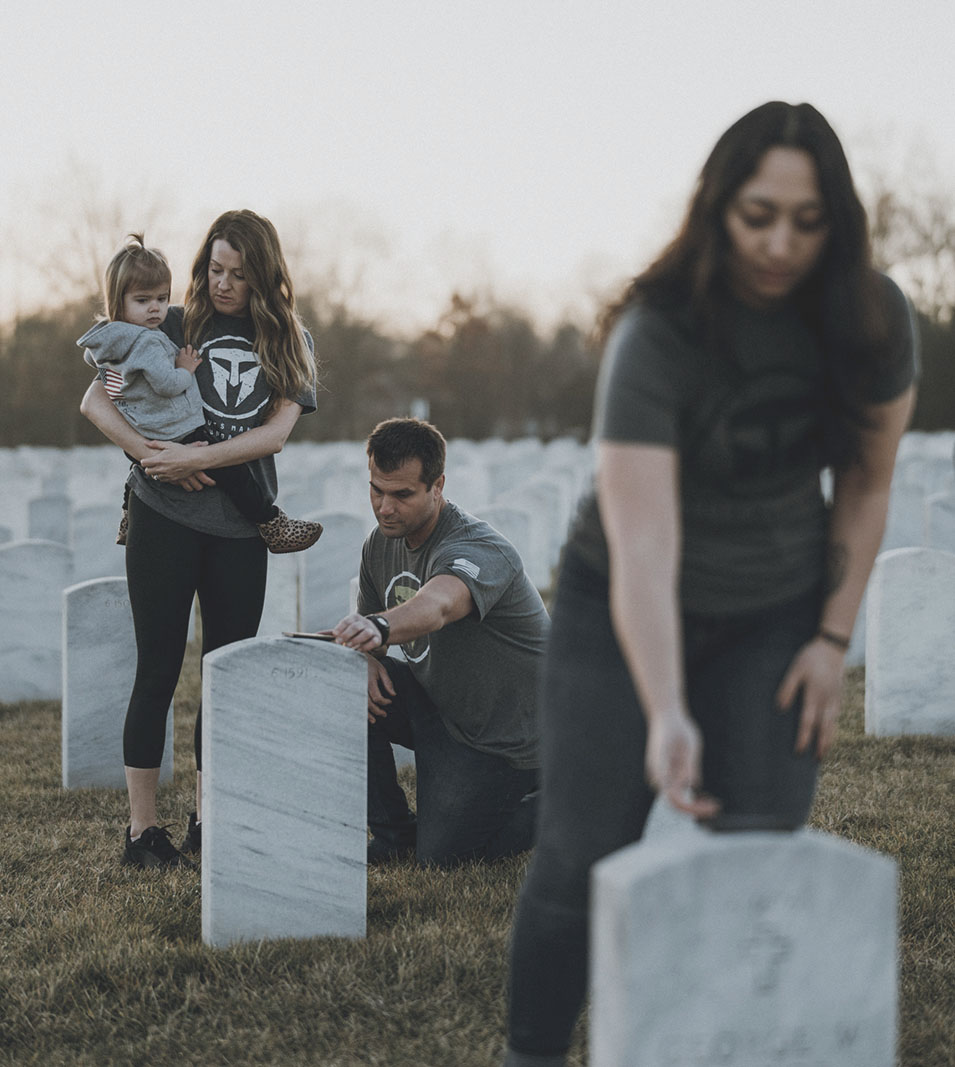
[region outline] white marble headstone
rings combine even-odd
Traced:
[[[362,655],[330,643],[268,636],[238,642],[206,655],[203,664],[203,759],[202,932],[205,943],[220,946],[241,940],[325,936],[365,936],[367,826],[366,822],[367,670]]]
[[[265,599],[258,631],[258,635],[278,634],[287,630],[296,630],[300,629],[299,578],[300,563],[297,557],[309,554],[305,552],[293,553],[269,554]]]
[[[804,830],[793,834],[748,833],[688,836],[668,843],[633,845],[598,863],[593,870],[590,1051],[593,1067],[894,1067],[897,1005],[897,926],[895,862],[832,836]]]
[[[71,583],[72,554],[65,544],[48,541],[11,541],[0,546],[0,694],[0,702],[60,699],[62,694],[62,591]]]
[[[304,629],[311,631],[332,627],[351,610],[349,603],[349,586],[352,576],[358,572],[364,540],[375,523],[367,504],[368,518],[361,518],[350,513],[318,511],[306,515],[309,520],[321,522],[324,528],[322,537],[313,550],[302,554],[302,620]]]
[[[955,493],[944,491],[927,496],[924,506],[925,532],[923,544],[927,547],[955,553]]]
[[[476,514],[500,533],[514,546],[520,556],[526,572],[532,583],[539,589],[545,589],[551,585],[551,567],[548,538],[542,514],[533,512],[529,507],[513,502],[498,503],[481,508]]]
[[[72,502],[67,495],[59,493],[46,493],[30,500],[28,506],[28,530],[30,540],[48,540],[67,545],[71,544],[71,524]]]
[[[902,548],[881,554],[876,561],[868,587],[865,698],[865,732],[881,736],[908,734],[955,735],[955,656],[951,655],[955,633],[955,554],[927,548]]]
[[[74,554],[74,579],[77,583],[97,578],[121,576],[125,575],[125,548],[115,543],[121,516],[120,498],[113,503],[85,505],[74,509],[72,517],[72,546]]]
[[[137,652],[126,578],[93,579],[67,588],[63,594],[63,694],[61,748],[62,782],[64,788],[97,787],[124,788],[123,727],[136,672]],[[173,708],[170,704],[159,782],[171,781],[173,772]]]

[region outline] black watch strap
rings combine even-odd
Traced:
[[[390,625],[387,619],[381,615],[375,614],[370,614],[365,616],[375,625],[379,632],[381,639],[382,645],[388,645],[390,637]]]

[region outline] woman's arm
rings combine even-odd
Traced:
[[[225,441],[201,447],[171,443],[151,443],[149,447],[154,450],[142,461],[142,466],[148,474],[166,482],[179,482],[208,469],[235,465],[281,452],[302,410],[301,404],[286,399],[279,402],[269,418],[261,425]]]
[[[678,457],[671,447],[605,442],[599,445],[597,471],[598,504],[610,554],[610,610],[615,633],[629,671],[644,708],[648,731],[646,770],[649,783],[664,794],[677,809],[701,817],[714,815],[718,805],[711,799],[694,795],[701,783],[701,737],[686,708],[678,586],[681,532],[678,492]]]
[[[871,425],[862,431],[859,460],[836,475],[830,524],[827,593],[820,620],[820,632],[832,635],[848,644],[866,585],[883,536],[888,509],[891,483],[898,444],[911,416],[915,395],[914,386],[889,403],[870,405],[867,410]],[[845,651],[830,640],[818,636],[801,650],[784,678],[778,696],[780,707],[789,708],[801,690],[804,703],[795,750],[805,751],[815,736],[817,756],[823,756],[832,742],[840,707]]]
[[[99,379],[94,379],[80,403],[80,411],[87,418],[111,441],[130,455],[136,457],[142,466],[145,459],[156,454],[153,450],[169,448],[169,443],[149,441],[136,431],[119,412]],[[212,479],[202,473],[201,469],[179,480],[179,485],[188,490],[201,490],[204,485],[215,485]]]
[[[90,385],[80,403],[80,411],[90,421],[112,442],[129,454],[141,459],[150,454],[147,439],[138,433],[118,411],[101,381],[97,378]]]

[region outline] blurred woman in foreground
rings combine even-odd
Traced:
[[[813,799],[818,763],[833,740],[848,641],[884,528],[896,449],[912,409],[916,363],[912,316],[902,292],[872,267],[866,222],[840,142],[824,117],[810,105],[772,102],[745,115],[721,136],[704,166],[678,236],[604,315],[605,351],[596,401],[597,474],[595,494],[583,501],[567,545],[555,602],[542,705],[542,800],[538,840],[514,922],[507,1067],[562,1066],[586,986],[588,879],[593,862],[640,838],[655,795],[716,829],[793,829],[805,823]],[[835,474],[831,506],[822,499],[819,473],[830,466]]]

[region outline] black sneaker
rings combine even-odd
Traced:
[[[367,847],[367,866],[375,866],[415,856],[416,849],[414,844],[405,844],[397,845],[373,836]]]
[[[180,852],[184,854],[201,854],[201,838],[202,834],[201,823],[196,821],[196,812],[192,811],[189,817],[187,833],[180,847]]]
[[[126,827],[126,844],[121,864],[142,867],[180,867],[194,868],[195,864],[182,855],[171,842],[169,832],[166,827],[151,826],[146,828],[137,840],[133,842],[130,838],[130,828]]]

